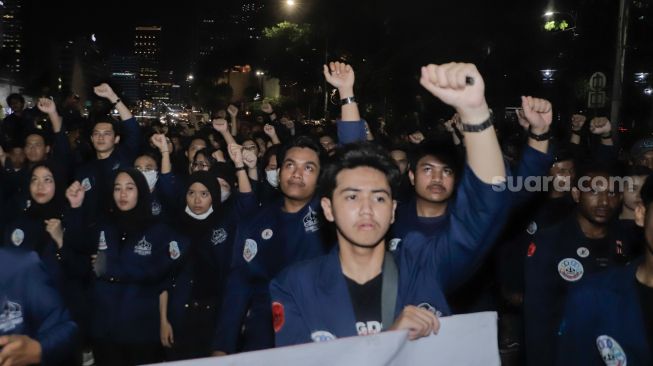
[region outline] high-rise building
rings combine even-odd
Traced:
[[[0,23],[1,28],[0,31],[2,44],[0,53],[3,72],[3,76],[8,77],[14,80],[20,80],[21,74],[23,70],[23,39],[22,10],[22,0],[5,0],[0,3],[0,12],[1,16]]]
[[[141,99],[153,101],[157,95],[159,87],[159,73],[161,49],[160,45],[162,28],[158,26],[142,26],[135,29],[134,54],[139,59],[139,74],[141,94]]]
[[[129,103],[134,103],[138,101],[140,95],[139,62],[138,58],[134,56],[113,55],[110,58],[109,64],[111,72],[111,79],[119,86],[124,97]]]
[[[238,22],[244,30],[244,34],[248,39],[255,40],[260,40],[262,33],[261,23],[259,19],[265,6],[262,1],[245,0],[242,4]]]
[[[58,57],[58,89],[63,92],[73,92],[79,95],[82,101],[86,100],[90,91],[89,87],[94,85],[107,79],[109,75],[109,69],[106,64],[104,55],[95,40],[94,36],[80,36],[61,45]]]

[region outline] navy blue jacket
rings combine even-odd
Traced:
[[[244,345],[245,350],[274,347],[274,341],[268,289],[269,281],[288,265],[325,254],[327,250],[320,237],[319,212],[319,200],[315,198],[297,213],[291,214],[282,211],[282,200],[263,208],[251,221],[247,227],[239,229],[234,248],[234,256],[232,262],[232,270],[227,281],[226,291],[212,349],[232,353],[238,351],[238,340],[244,320],[246,329]],[[249,309],[249,317],[245,322],[245,316]]]
[[[628,243],[619,237],[619,231],[611,226],[606,241],[609,245],[605,262],[598,262],[596,250],[588,245],[588,240],[580,229],[576,216],[573,212],[568,218],[556,225],[539,231],[532,238],[524,264],[525,281],[524,304],[525,333],[527,360],[529,365],[550,365],[554,363],[556,351],[556,336],[562,316],[568,290],[571,283],[582,283],[588,275],[612,267],[625,265],[628,258]]]
[[[28,336],[38,341],[42,349],[42,365],[53,365],[64,364],[74,352],[76,344],[76,337],[77,327],[70,319],[61,299],[52,284],[46,270],[35,253],[28,253],[0,247],[0,336],[5,335],[19,334]]]
[[[85,191],[85,199],[82,207],[84,211],[85,221],[89,226],[95,223],[96,220],[108,211],[112,197],[113,184],[115,177],[115,172],[121,168],[131,167],[137,155],[140,143],[140,128],[135,118],[131,118],[122,122],[122,134],[120,144],[116,145],[114,151],[108,158],[100,160],[94,159],[79,167],[75,173],[75,179],[81,183]]]
[[[413,305],[427,308],[442,315],[450,315],[451,311],[445,297],[446,293],[459,284],[461,278],[466,278],[490,247],[492,241],[485,238],[505,210],[507,191],[495,192],[492,186],[481,182],[468,167],[464,174],[454,203],[451,208],[447,226],[441,235],[427,238],[418,233],[409,234],[392,253],[399,272],[398,292],[395,313],[397,317],[406,305]],[[357,335],[353,310],[345,278],[342,271],[337,252],[333,250],[330,254],[292,266],[277,277],[270,285],[271,298],[277,310],[275,314],[276,345],[281,346]]]
[[[119,232],[118,228],[110,222],[103,222],[85,232],[82,228],[81,209],[73,209],[68,217],[71,223],[67,228],[66,235],[72,239],[81,238],[87,247],[97,247],[100,274],[94,281],[91,295],[92,303],[91,336],[97,340],[119,341],[125,343],[159,342],[159,296],[168,277],[188,244],[186,239],[163,224],[154,224],[129,235]]]
[[[223,215],[207,235],[197,242],[189,243],[200,247],[196,249],[203,254],[204,258],[215,271],[216,277],[208,280],[215,285],[213,294],[207,299],[201,299],[210,302],[210,305],[221,305],[225,284],[230,268],[234,243],[238,224],[254,211],[258,207],[256,195],[252,192],[249,193],[236,193],[233,209]],[[193,298],[193,288],[194,278],[198,275],[194,271],[194,265],[186,254],[180,265],[178,273],[175,274],[171,284],[167,289],[169,294],[168,309],[168,319],[175,330],[186,321],[185,315],[194,300],[199,300]],[[216,324],[209,324],[208,327],[212,327]]]
[[[639,261],[626,267],[613,269],[591,276],[582,284],[572,287],[569,294],[560,331],[558,346],[558,365],[604,365],[599,346],[600,341],[604,354],[610,354],[617,360],[623,360],[622,365],[651,365],[653,361],[651,349],[647,341],[646,331],[635,276]]]

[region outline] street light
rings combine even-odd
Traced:
[[[549,17],[555,14],[554,13],[553,11],[546,11],[548,12],[544,13],[544,16]]]
[[[286,3],[286,4],[288,7],[292,7],[297,3],[293,0],[287,0]]]

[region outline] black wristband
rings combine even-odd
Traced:
[[[464,132],[480,132],[485,130],[493,125],[493,117],[490,113],[490,115],[483,123],[476,125],[468,124],[463,122],[462,124],[462,128]]]
[[[237,171],[246,170],[246,168],[244,165],[240,167],[236,167],[235,170]]]
[[[607,136],[601,135],[600,138],[605,140],[610,139],[612,138],[612,134],[610,131]]]
[[[579,131],[573,130],[572,128],[571,133],[578,136],[581,136],[581,132]]]
[[[349,104],[357,102],[354,96],[349,96],[351,97],[344,98],[340,100],[341,107],[342,106]]]
[[[528,133],[529,137],[537,141],[545,141],[550,139],[551,137],[551,132],[550,130],[542,134],[538,134],[540,135],[534,133],[529,129]]]
[[[117,102],[112,103],[112,108],[114,108],[118,105],[117,104],[121,102],[121,99],[119,98],[115,101]]]

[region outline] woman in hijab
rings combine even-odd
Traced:
[[[63,299],[73,318],[79,327],[81,338],[85,338],[88,322],[88,312],[86,294],[86,288],[90,271],[90,257],[82,254],[71,244],[64,245],[64,228],[67,224],[63,219],[67,206],[65,195],[65,184],[61,168],[51,161],[36,163],[30,170],[29,193],[29,198],[26,209],[17,216],[6,228],[3,244],[10,249],[22,251],[32,251],[37,253],[44,264],[46,270]]]
[[[169,360],[175,360],[211,356],[211,344],[224,286],[231,262],[231,252],[238,222],[257,208],[257,201],[244,168],[241,146],[233,144],[227,147],[232,160],[235,164],[239,190],[232,199],[233,203],[229,208],[222,203],[221,195],[222,188],[214,171],[196,171],[190,177],[186,194],[186,205],[179,220],[179,230],[190,238],[190,244],[185,254],[178,271],[173,277],[167,290],[161,296],[161,343],[169,349],[168,356]]]
[[[84,189],[78,181],[72,184],[66,194],[72,208],[69,217],[70,222],[66,235],[66,240],[86,240],[87,245],[97,248],[97,257],[94,264],[95,278],[92,294],[92,310],[91,333],[93,340],[96,365],[130,365],[159,362],[163,359],[159,341],[158,298],[166,279],[181,257],[181,251],[187,244],[187,240],[166,226],[152,220],[150,192],[145,178],[142,173],[133,168],[118,170],[114,181],[111,214],[106,220],[102,220],[88,232],[84,234],[80,208],[84,199]]]

